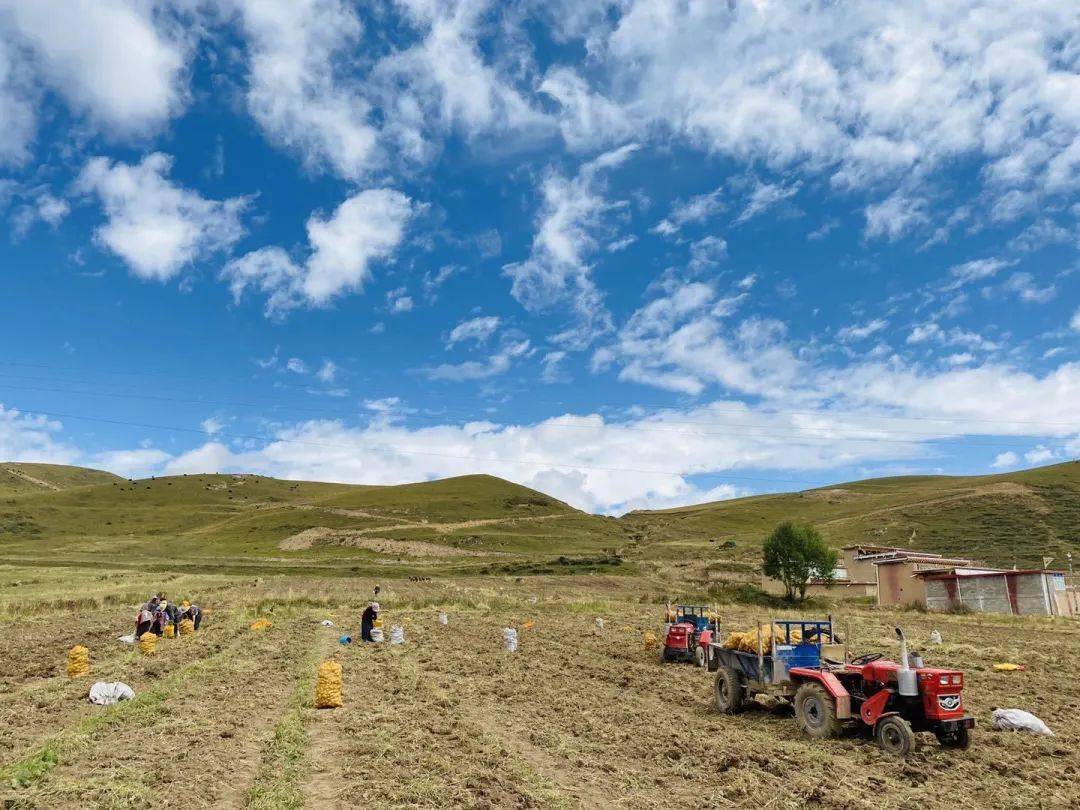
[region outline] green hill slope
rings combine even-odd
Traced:
[[[863,542],[906,547],[968,557],[997,565],[1041,566],[1043,555],[1057,558],[1055,565],[1064,565],[1067,550],[1080,560],[1080,463],[1072,462],[1024,471],[990,476],[966,477],[927,476],[873,479],[796,493],[760,496],[660,511],[631,513],[621,518],[645,558],[676,559],[691,555],[715,557],[727,542],[726,556],[739,561],[757,558],[763,538],[782,519],[813,523],[834,546]]]
[[[0,462],[0,497],[66,490],[76,487],[110,483],[123,480],[111,473],[92,469],[63,465],[31,463]]]
[[[538,564],[565,555],[604,557],[626,541],[617,521],[585,514],[539,492],[489,476],[477,475],[399,486],[361,486],[279,480],[255,475],[190,475],[132,481],[111,477],[107,483],[7,497],[0,493],[0,557],[11,559],[99,559],[137,564],[259,565],[286,570],[314,565],[359,570],[378,565],[411,569],[459,567],[510,570],[509,562]]]

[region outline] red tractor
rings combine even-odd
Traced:
[[[709,668],[716,672],[714,695],[716,707],[724,713],[737,713],[754,694],[767,693],[793,701],[797,723],[809,736],[822,739],[838,735],[843,729],[854,727],[872,734],[881,749],[904,758],[914,748],[914,732],[933,732],[942,746],[967,749],[975,720],[965,713],[961,694],[964,683],[964,674],[956,670],[925,667],[917,653],[909,656],[906,640],[900,627],[895,629],[900,642],[901,663],[887,660],[878,651],[847,660],[844,646],[834,643],[832,619],[825,621],[775,621],[784,637],[775,639],[768,654],[759,641],[757,654],[710,645]]]
[[[669,607],[665,627],[661,657],[663,662],[677,661],[692,662],[703,668],[708,660],[708,650],[717,629],[716,622],[706,606],[686,605],[677,605],[673,608]]]

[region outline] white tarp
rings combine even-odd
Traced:
[[[128,700],[135,697],[134,691],[128,686],[121,682],[96,682],[91,688],[89,694],[89,700],[93,703],[100,705],[112,705],[124,700]]]

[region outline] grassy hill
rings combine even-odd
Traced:
[[[1056,565],[1064,565],[1066,550],[1080,561],[1080,463],[1073,462],[1000,475],[968,477],[926,476],[873,479],[795,493],[758,496],[667,510],[633,512],[621,518],[643,557],[668,560],[697,556],[711,559],[756,560],[762,539],[781,520],[813,523],[837,547],[854,542],[870,542],[964,556],[1001,566],[1022,565],[1041,566],[1043,555],[1056,557]]]
[[[279,480],[255,475],[190,475],[131,481],[104,472],[64,466],[0,463],[0,560],[57,564],[97,561],[148,569],[165,567],[291,573],[526,573],[625,569],[642,565],[685,579],[755,576],[762,539],[780,520],[814,523],[832,544],[871,542],[965,556],[999,565],[1039,565],[1044,555],[1055,557],[1061,566],[1069,549],[1080,559],[1080,464],[1072,463],[1001,475],[974,477],[921,476],[874,479],[795,493],[767,495],[660,511],[633,512],[618,520],[585,514],[540,492],[489,476],[475,475],[401,486],[364,486]],[[611,555],[622,550],[632,566],[620,566]]]
[[[13,496],[65,490],[77,487],[111,483],[123,480],[117,476],[103,471],[72,466],[34,463],[0,463],[0,497]]]
[[[34,493],[0,491],[0,558],[63,561],[97,559],[135,566],[151,565],[260,567],[283,571],[348,572],[377,569],[425,573],[425,569],[499,570],[542,569],[561,556],[574,555],[578,566],[606,568],[607,551],[624,545],[624,535],[615,520],[587,515],[541,493],[490,476],[476,475],[401,486],[362,486],[279,480],[257,475],[189,475],[130,481],[90,470],[69,479],[101,482],[56,489],[40,486]]]

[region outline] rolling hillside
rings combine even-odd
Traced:
[[[1069,463],[1020,472],[980,477],[903,477],[867,480],[796,493],[767,495],[660,511],[633,512],[618,520],[585,514],[537,491],[489,476],[477,475],[399,486],[364,486],[279,480],[255,475],[190,475],[131,481],[97,470],[37,464],[0,464],[0,560],[56,563],[101,560],[137,567],[193,567],[290,572],[355,573],[374,571],[425,574],[437,571],[511,573],[611,570],[619,564],[609,555],[622,550],[628,562],[698,579],[702,570],[754,575],[763,537],[782,519],[815,523],[831,543],[872,542],[965,556],[998,565],[1039,565],[1046,554],[1062,565],[1069,550],[1080,559],[1080,463]]]
[[[376,567],[423,574],[429,567],[511,570],[525,563],[538,567],[561,556],[575,555],[575,563],[606,567],[607,550],[617,550],[626,540],[615,520],[585,514],[539,492],[489,476],[477,475],[399,486],[367,486],[285,481],[254,475],[190,475],[130,481],[87,469],[80,475],[51,475],[49,482],[101,481],[78,486],[0,491],[0,558],[19,561],[107,560],[135,566],[258,566],[279,571],[333,569],[351,573]]]
[[[621,519],[644,557],[676,559],[693,555],[748,560],[757,558],[762,540],[777,523],[786,519],[815,524],[830,543],[839,546],[854,542],[867,542],[963,556],[1000,566],[1041,566],[1043,555],[1056,558],[1056,565],[1065,565],[1065,553],[1070,550],[1080,563],[1080,463],[1073,462],[1000,475],[972,477],[925,476],[873,479],[795,493],[759,496],[659,511],[630,513]]]
[[[118,482],[124,480],[117,476],[103,471],[71,466],[34,463],[0,463],[0,497],[60,491],[77,487]]]

